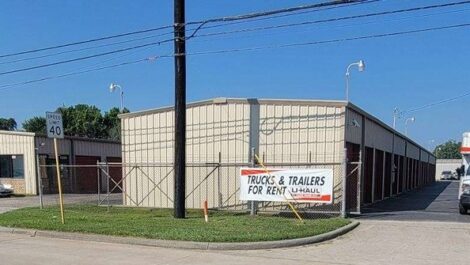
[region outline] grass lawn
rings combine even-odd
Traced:
[[[339,218],[308,220],[302,223],[295,219],[269,216],[260,216],[252,217],[246,214],[223,212],[210,212],[209,224],[204,222],[202,210],[189,210],[186,219],[174,219],[172,215],[173,211],[169,209],[153,209],[114,207],[108,213],[106,207],[102,207],[87,205],[66,205],[65,210],[66,224],[62,225],[60,221],[60,212],[58,207],[49,207],[42,210],[35,208],[25,208],[5,213],[0,215],[0,226],[72,232],[92,233],[119,236],[130,236],[156,239],[210,242],[241,242],[279,240],[304,237],[316,235],[331,231],[350,223],[347,219]]]

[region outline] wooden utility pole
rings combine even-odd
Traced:
[[[186,163],[185,159],[186,137],[186,72],[185,39],[185,0],[174,0],[174,29],[175,71],[175,135],[174,158],[174,218],[185,218],[185,182],[186,178],[185,169]]]

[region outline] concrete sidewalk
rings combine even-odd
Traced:
[[[0,233],[0,247],[2,251],[2,259],[10,264],[161,264],[270,264],[274,265],[297,264],[465,264],[468,260],[468,246],[470,246],[470,225],[461,223],[386,221],[374,221],[364,220],[358,228],[342,237],[320,244],[301,247],[282,249],[242,251],[208,251],[167,249],[141,246],[54,239]]]

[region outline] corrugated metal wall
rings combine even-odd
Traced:
[[[342,163],[346,143],[360,145],[352,156],[356,157],[367,148],[368,154],[361,153],[367,165],[362,167],[361,176],[357,178],[359,190],[371,193],[365,202],[382,199],[398,193],[410,186],[412,180],[418,183],[425,183],[425,170],[429,171],[429,165],[419,164],[413,160],[427,159],[433,164],[433,157],[404,136],[385,125],[372,116],[350,104],[345,115],[346,103],[329,101],[217,99],[190,104],[187,111],[187,198],[186,203],[188,208],[199,208],[203,200],[207,199],[210,207],[224,207],[228,205],[240,204],[237,197],[239,167],[194,167],[190,163],[250,163],[252,146],[266,163],[319,163],[330,164],[335,173],[335,194],[338,195],[341,189]],[[161,164],[154,167],[144,166],[128,166],[123,170],[126,177],[125,189],[130,197],[126,199],[126,204],[131,205],[158,207],[173,207],[173,139],[174,113],[171,107],[122,115],[123,162],[128,164],[145,163]],[[370,183],[364,183],[364,172],[367,172]]]
[[[103,140],[88,139],[74,138],[67,138],[63,139],[58,139],[58,147],[60,155],[70,155],[72,147],[76,156],[97,156],[101,157],[104,161],[106,157],[120,157],[122,154],[121,147],[120,143]],[[43,136],[36,136],[36,147],[39,147],[39,154],[46,154],[52,157],[54,154],[54,150],[53,139],[48,138]],[[40,144],[44,143],[44,145]],[[72,146],[73,141],[73,148]]]
[[[26,194],[36,194],[36,170],[35,163],[34,140],[34,134],[29,133],[0,131],[0,155],[23,155],[24,163],[24,179],[16,179],[4,178],[0,179],[0,183],[12,184],[15,190],[15,193]]]
[[[172,174],[174,127],[174,112],[170,110],[164,110],[155,113],[122,119],[123,153],[124,164],[146,163],[155,164],[155,166],[144,166],[137,168],[126,167],[124,175],[127,175],[125,182],[125,189],[131,197],[126,200],[127,205],[141,202],[143,206],[172,207],[173,203],[173,172]],[[250,106],[246,100],[231,102],[227,104],[205,104],[188,108],[187,113],[187,164],[218,163],[220,158],[221,163],[249,163],[250,123]],[[235,204],[237,200],[238,171],[236,167],[224,167],[217,170],[213,167],[187,166],[187,173],[186,191],[187,197],[186,203],[188,208],[199,208],[203,200],[207,199],[210,207],[218,206],[222,204]],[[150,190],[156,183],[160,184],[156,190]],[[224,194],[224,198],[220,198],[217,194]]]
[[[344,140],[344,108],[325,104],[317,105],[305,102],[262,100],[228,99],[189,106],[187,110],[187,163],[218,163],[220,158],[220,163],[243,163],[247,164],[251,162],[251,147],[255,148],[260,157],[267,163],[340,163],[343,156]],[[123,153],[124,163],[134,164],[140,163],[166,164],[170,166],[140,167],[125,167],[125,189],[131,197],[124,202],[129,205],[164,207],[173,207],[173,172],[172,174],[174,113],[169,107],[155,111],[138,114],[125,115],[122,119]],[[239,175],[239,166],[215,168],[210,166],[198,167],[188,165],[187,170],[186,205],[190,208],[200,208],[203,200],[207,199],[210,207],[223,207],[242,204],[238,199]],[[338,164],[335,169],[335,181],[339,182],[341,178],[341,169]],[[152,189],[157,182],[159,188]]]
[[[426,184],[432,182],[435,165],[435,159],[430,153],[387,125],[350,103],[347,112],[347,123],[346,140],[348,144],[362,144],[361,148],[364,161],[361,171],[362,175],[360,186],[362,192],[360,197],[361,202],[367,204]]]
[[[340,163],[344,155],[344,107],[323,105],[302,105],[298,103],[260,101],[260,125],[259,150],[267,162],[276,163],[283,163],[306,162],[313,161],[316,163]]]

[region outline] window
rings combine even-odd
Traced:
[[[24,178],[24,162],[23,155],[0,155],[0,178]]]

